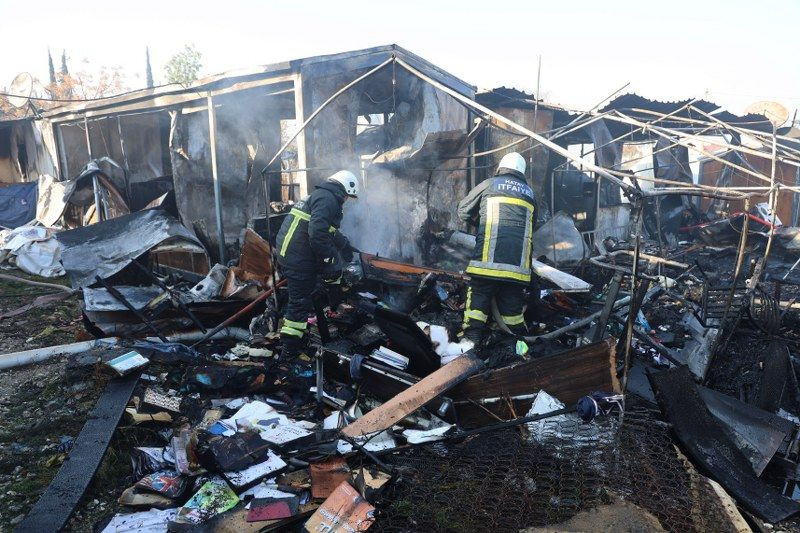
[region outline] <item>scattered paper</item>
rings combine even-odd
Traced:
[[[402,432],[404,437],[406,437],[408,443],[413,444],[417,444],[435,441],[443,439],[445,435],[456,427],[453,425],[447,425],[429,430],[420,430],[408,429]]]
[[[289,419],[284,415],[279,414],[275,409],[266,403],[259,401],[252,401],[242,406],[232,417],[221,420],[217,423],[225,427],[225,431],[220,434],[227,436],[231,436],[240,430],[252,428],[260,425],[265,426],[276,423],[284,424],[289,423]]]
[[[301,438],[310,435],[311,432],[295,424],[274,424],[264,429],[260,432],[260,437],[264,440],[272,444],[281,445]]]
[[[368,451],[374,452],[388,450],[396,447],[396,442],[389,431],[384,431],[370,438],[370,436],[353,438],[354,441]],[[339,440],[337,444],[337,453],[344,454],[351,452],[354,447],[348,442],[344,440]],[[361,444],[367,440],[366,444]]]
[[[182,399],[181,397],[165,395],[151,388],[147,388],[143,397],[143,403],[178,413],[182,412],[180,408]]]
[[[310,465],[309,469],[312,481],[312,487],[311,492],[313,498],[326,498],[344,481],[350,479],[351,475],[350,469],[345,459],[338,457],[334,457],[323,462],[315,463]]]
[[[380,346],[379,348],[370,353],[369,357],[385,364],[404,371],[408,366],[409,362],[409,358],[398,353],[384,346]]]
[[[269,450],[267,460],[263,462],[253,465],[243,470],[234,472],[224,472],[225,477],[235,488],[240,488],[280,470],[288,465],[279,457]]]
[[[249,497],[258,498],[285,498],[294,496],[294,494],[280,490],[277,484],[268,481],[264,481],[246,490],[239,495],[240,499],[245,499]]]
[[[115,515],[101,533],[166,533],[168,530],[168,522],[175,520],[179,509],[168,509],[164,510],[150,509],[151,510],[127,514],[119,514]]]

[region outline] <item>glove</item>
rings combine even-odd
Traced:
[[[327,285],[340,285],[342,278],[342,269],[336,269],[323,273],[322,278],[323,282]]]
[[[341,256],[344,262],[349,263],[353,261],[355,253],[360,253],[360,251],[349,243],[341,250]]]

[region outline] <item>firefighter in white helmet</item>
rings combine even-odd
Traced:
[[[524,288],[531,282],[532,237],[535,218],[535,196],[525,179],[526,162],[519,153],[510,152],[501,159],[495,176],[480,183],[458,204],[458,217],[466,222],[477,224],[476,246],[466,271],[471,278],[467,294],[462,331],[463,338],[476,344],[481,341],[491,308],[491,301],[494,297],[503,322],[518,339],[526,334],[527,330],[523,315],[525,301]]]
[[[284,221],[277,236],[278,261],[282,274],[287,280],[289,299],[282,327],[280,331],[284,357],[293,358],[300,354],[304,346],[304,340],[309,314],[313,312],[312,295],[315,291],[320,277],[331,294],[339,294],[343,264],[352,260],[354,249],[347,238],[339,229],[343,215],[343,205],[348,198],[357,198],[359,193],[359,181],[351,171],[343,170],[333,174],[324,182],[316,187],[312,193],[294,206]]]

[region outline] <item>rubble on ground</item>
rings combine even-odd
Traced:
[[[317,111],[290,131],[282,123],[295,106],[294,81],[267,96],[281,102],[267,135],[249,105],[239,107],[233,78],[216,78],[202,107],[226,126],[198,133],[197,113],[178,113],[149,141],[169,137],[169,145],[152,147],[163,173],[149,181],[107,156],[90,160],[71,145],[63,159],[81,170],[69,180],[41,174],[35,222],[29,205],[14,211],[15,228],[0,232],[0,493],[8,504],[0,513],[0,529],[127,531],[562,531],[596,529],[687,531],[799,530],[800,386],[798,371],[800,278],[794,181],[776,181],[775,168],[799,167],[795,138],[776,131],[761,114],[736,117],[703,100],[662,104],[631,95],[618,96],[600,112],[573,114],[506,88],[476,96],[473,87],[394,46],[281,66],[304,80]],[[476,239],[451,211],[469,187],[492,175],[497,158],[522,141],[530,142],[529,180],[538,198],[536,229],[531,227],[534,281],[524,288],[526,336],[513,336],[495,311],[479,344],[460,338],[470,276],[463,271]],[[289,296],[274,251],[277,226],[316,179],[328,157],[344,167],[356,160],[368,185],[341,228],[361,250],[343,267],[341,303],[315,289],[304,352],[297,358],[284,357],[279,333]],[[715,127],[721,151],[705,155],[725,170],[692,172],[687,142]],[[193,101],[198,86],[170,94],[175,106]],[[531,118],[535,132],[498,112]],[[753,192],[739,173],[769,184]],[[774,163],[768,176],[746,159]],[[639,149],[654,168],[634,166]],[[743,134],[762,148],[742,147]]]

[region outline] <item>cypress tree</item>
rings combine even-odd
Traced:
[[[51,84],[55,84],[56,83],[56,79],[54,65],[50,50],[48,47],[48,57],[49,75],[49,79]]]
[[[153,78],[151,66],[150,62],[149,47],[146,47],[146,83],[148,88],[154,87],[154,83]]]

